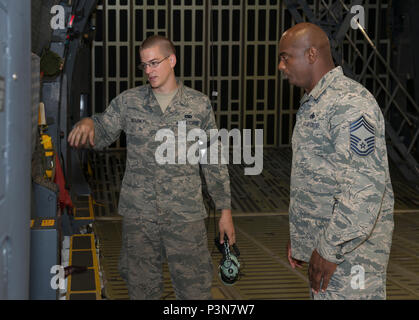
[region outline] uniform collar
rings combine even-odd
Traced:
[[[330,86],[332,82],[334,82],[336,78],[344,74],[343,73],[341,66],[338,66],[331,70],[322,77],[308,95],[306,92],[301,99],[300,101],[300,105],[304,104],[304,103],[310,99],[310,96],[317,100],[324,91]]]
[[[175,105],[188,106],[189,98],[184,89],[185,88],[183,84],[180,80],[176,78],[176,81],[178,85],[178,90],[174,97],[173,98],[171,105]],[[159,104],[154,94],[150,84],[147,84],[147,88],[148,94],[147,92],[148,100],[146,104],[145,103],[145,108],[149,110],[149,112],[155,112],[159,114],[162,114],[162,112]],[[167,107],[170,108],[170,105]]]
[[[184,89],[185,89],[183,82],[178,79],[176,79],[176,81],[178,85],[178,90],[175,96],[174,95],[174,100],[178,102],[182,105],[187,106],[189,101],[189,99]]]
[[[173,100],[177,101],[181,104],[183,105],[187,105],[189,100],[189,99],[185,92],[183,82],[176,78],[177,86],[178,84],[177,91],[177,92],[173,98]],[[158,103],[155,97],[152,89],[150,84],[147,84],[148,95],[149,99],[148,103],[154,102],[158,104]]]

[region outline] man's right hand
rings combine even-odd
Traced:
[[[94,147],[94,135],[95,133],[93,120],[90,118],[84,118],[76,123],[74,127],[71,131],[68,136],[68,141],[71,147],[82,147],[86,146],[86,143],[89,142],[90,146]]]
[[[302,266],[304,262],[293,258],[292,256],[291,249],[291,241],[288,241],[287,248],[287,254],[288,260],[293,269],[296,267],[302,268]]]

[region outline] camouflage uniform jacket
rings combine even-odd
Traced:
[[[132,217],[140,217],[149,221],[195,221],[205,218],[207,214],[203,201],[199,164],[178,164],[178,151],[176,151],[176,164],[159,164],[156,160],[155,155],[156,149],[164,142],[155,140],[157,130],[170,129],[178,140],[178,121],[184,121],[187,132],[194,128],[205,130],[209,139],[209,129],[216,129],[215,119],[210,102],[207,96],[197,91],[187,87],[178,81],[178,91],[163,114],[149,84],[127,90],[116,97],[102,114],[97,114],[93,116],[95,128],[95,150],[111,145],[119,136],[122,129],[126,133],[127,147],[127,154],[126,167],[121,189],[118,210],[120,215]],[[229,175],[227,165],[201,164],[207,186],[208,191],[214,202],[217,209],[230,209],[231,204]],[[189,141],[187,147],[194,143]]]
[[[344,76],[341,67],[337,67],[325,74],[309,94],[305,94],[301,100],[292,139],[293,156],[291,177],[289,218],[292,254],[294,258],[308,262],[315,248],[325,260],[339,264],[346,260],[361,264],[367,269],[385,272],[388,261],[394,224],[393,219],[394,198],[389,174],[385,135],[385,122],[381,111],[374,97],[360,84]]]

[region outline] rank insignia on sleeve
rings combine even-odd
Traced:
[[[375,148],[375,130],[374,126],[369,123],[362,115],[361,117],[350,124],[350,149],[356,154],[360,156],[367,156],[373,152]]]

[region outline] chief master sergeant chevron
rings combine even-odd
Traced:
[[[394,227],[393,214],[394,199],[389,173],[385,137],[385,124],[382,113],[374,97],[360,84],[344,76],[341,67],[335,67],[332,59],[329,41],[324,31],[314,24],[300,23],[283,33],[279,46],[280,62],[278,68],[291,84],[304,88],[305,93],[301,100],[292,137],[293,158],[291,175],[289,216],[290,226],[290,241],[287,248],[288,259],[292,267],[301,267],[303,262],[309,262],[308,273],[312,299],[386,299],[386,273]],[[356,282],[354,270],[365,272]]]
[[[123,217],[123,240],[120,259],[120,272],[127,284],[130,299],[160,299],[163,289],[162,264],[166,258],[177,299],[211,299],[212,264],[207,245],[207,238],[204,220],[207,214],[203,204],[199,163],[160,164],[156,158],[156,150],[162,142],[156,141],[156,133],[160,130],[170,130],[178,136],[178,122],[186,124],[186,130],[203,129],[209,136],[209,131],[216,128],[215,119],[208,97],[199,92],[185,86],[176,79],[174,72],[176,61],[175,48],[168,38],[160,36],[151,36],[144,41],[140,47],[141,65],[149,80],[149,84],[131,89],[122,93],[113,100],[103,114],[96,114],[77,123],[67,139],[71,146],[85,145],[88,141],[96,149],[100,149],[110,144],[118,138],[122,129],[127,134],[127,163],[121,190],[118,211]],[[232,246],[235,242],[235,234],[231,211],[230,187],[227,165],[215,164],[201,164],[209,192],[217,208],[221,210],[221,217],[219,223],[221,242],[224,243],[224,232],[229,238]],[[181,154],[179,146],[175,157],[179,159]]]

